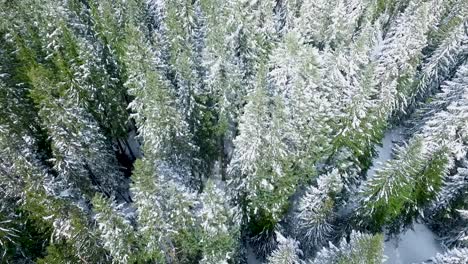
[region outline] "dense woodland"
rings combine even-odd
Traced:
[[[439,236],[446,252],[424,263],[468,264],[468,0],[0,0],[0,263],[246,263],[249,255],[269,264],[382,264],[384,237],[394,237],[417,222],[425,223]],[[404,139],[392,150],[392,157],[371,173],[367,173],[386,132],[397,126],[404,128]]]

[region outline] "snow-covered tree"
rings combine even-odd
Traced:
[[[170,166],[166,166],[145,158],[136,161],[133,177],[133,183],[131,189],[136,207],[136,214],[137,232],[139,239],[141,252],[137,253],[142,260],[153,261],[173,261],[188,262],[199,261],[199,253],[202,247],[200,240],[202,236],[202,227],[194,209],[199,207],[199,200],[194,193],[175,180],[181,177]]]
[[[468,187],[467,179],[468,175],[468,170],[466,165],[466,160],[463,160],[464,166],[457,168],[457,174],[445,177],[442,188],[439,194],[438,193],[438,198],[431,207],[434,213],[438,212],[442,209],[449,207],[449,205],[455,201],[459,198],[462,197],[463,193],[467,191]]]
[[[305,39],[320,48],[329,47],[336,48],[348,44],[352,39],[355,32],[357,32],[359,20],[366,6],[365,1],[357,0],[335,1],[319,1],[305,0],[302,3],[297,22],[297,27]]]
[[[250,221],[266,221],[271,223],[267,228],[272,228],[280,219],[287,205],[288,198],[295,189],[297,178],[289,173],[289,152],[286,140],[288,131],[284,126],[286,122],[281,101],[277,98],[268,94],[268,84],[264,69],[259,76],[255,89],[249,96],[249,102],[245,107],[244,113],[240,120],[239,133],[234,142],[235,148],[230,167],[230,173],[238,193],[239,199],[243,200],[249,218],[254,218]],[[259,228],[264,229],[265,225]]]
[[[334,169],[332,172],[320,176],[317,180],[317,187],[311,186],[307,189],[304,195],[299,201],[297,211],[295,227],[304,245],[312,247],[319,247],[325,242],[331,239],[334,229],[333,223],[334,217],[334,202],[337,195],[341,192],[343,185],[338,170]]]
[[[383,236],[379,234],[373,235],[365,234],[353,231],[350,235],[349,242],[344,237],[338,246],[334,246],[331,242],[328,248],[324,248],[318,252],[314,260],[309,263],[313,264],[352,263],[354,264],[363,263],[375,264],[383,262]]]
[[[270,264],[298,264],[302,263],[300,259],[302,252],[299,247],[299,244],[300,243],[289,237],[288,238],[284,237],[281,233],[277,232],[276,234],[276,238],[278,242],[278,248],[273,251],[269,257],[268,255],[267,262]]]
[[[331,119],[334,133],[333,145],[337,153],[347,150],[351,150],[359,162],[354,162],[360,171],[369,165],[367,163],[375,142],[381,139],[383,130],[385,127],[385,121],[379,115],[375,98],[378,91],[376,86],[375,73],[376,63],[372,53],[380,35],[379,26],[377,22],[374,26],[367,20],[356,35],[350,47],[333,51],[328,49],[324,53],[324,62],[326,69],[322,77],[324,86],[330,99],[331,105],[337,106]]]
[[[228,263],[234,259],[235,252],[238,247],[240,225],[239,213],[237,209],[229,204],[229,196],[226,195],[221,188],[216,185],[213,181],[209,180],[204,191],[201,195],[200,200],[202,207],[198,215],[203,232],[201,239],[201,248],[203,257],[200,263],[212,264],[217,263]]]
[[[303,39],[296,31],[291,31],[284,36],[283,40],[272,52],[270,63],[271,70],[268,75],[271,84],[270,93],[279,98],[284,106],[285,123],[284,126],[290,131],[287,135],[288,146],[295,158],[295,162],[296,170],[304,173],[305,178],[312,176],[310,165],[314,163],[330,150],[330,140],[328,135],[330,128],[327,123],[332,115],[329,102],[321,89],[321,82],[320,78],[321,72],[320,57],[317,50],[305,44]]]
[[[73,33],[64,23],[67,17],[67,13],[61,3],[55,6],[48,2],[44,4],[47,10],[36,19],[40,21],[46,21],[42,24],[36,24],[36,29],[23,32],[24,36],[18,36],[15,40],[19,53],[19,61],[25,65],[23,76],[31,87],[28,95],[38,110],[39,123],[48,134],[52,150],[49,157],[54,164],[54,168],[60,175],[56,182],[62,181],[61,191],[74,189],[92,196],[94,191],[98,190],[109,195],[113,193],[120,195],[122,184],[122,176],[109,141],[103,135],[98,123],[88,110],[88,96],[93,87],[89,79],[89,70],[82,56],[82,47]],[[38,45],[44,58],[40,57],[33,52]],[[24,43],[21,37],[31,37],[34,41]]]
[[[303,263],[308,256],[318,256],[312,263],[381,263],[382,255],[381,235],[371,236],[349,231],[353,229],[396,232],[417,220],[426,220],[448,248],[460,248],[437,261],[454,261],[466,245],[468,104],[467,29],[468,2],[464,0],[232,0],[0,0],[0,263],[227,263],[242,262],[253,254],[270,263]],[[401,143],[375,173],[366,174],[388,127],[402,126],[405,143]],[[331,245],[344,236],[339,246]],[[379,152],[379,158],[391,154]]]
[[[393,225],[398,218],[404,224],[410,223],[435,197],[441,186],[443,177],[447,171],[447,157],[444,148],[435,152],[431,152],[424,143],[423,139],[416,137],[405,146],[398,147],[394,158],[383,165],[376,173],[376,175],[369,179],[362,188],[359,214],[368,220],[362,220],[377,230],[386,224]],[[399,228],[398,223],[395,228]]]
[[[428,264],[430,264],[428,263],[439,264],[462,264],[467,262],[468,260],[468,249],[464,248],[455,248],[451,250],[450,250],[443,254],[439,253],[438,253],[436,257],[432,258],[429,262],[423,262]]]
[[[459,24],[453,28],[437,47],[426,62],[424,64],[417,83],[417,87],[412,93],[417,93],[421,96],[430,93],[439,88],[440,84],[445,80],[450,78],[456,68],[468,53],[468,45],[466,41],[468,37],[464,29],[466,26],[466,22],[464,23],[459,22]],[[413,101],[415,95],[411,95]]]
[[[425,34],[431,24],[428,19],[431,15],[429,14],[430,2],[425,2],[418,6],[418,1],[410,1],[409,5],[399,17],[396,22],[386,35],[388,35],[383,41],[379,48],[376,72],[377,74],[377,85],[381,87],[380,94],[380,99],[382,102],[379,106],[384,116],[388,114],[400,106],[401,100],[398,96],[406,88],[411,86],[411,81],[416,69],[417,63],[420,59],[422,49],[426,43],[426,38]]]
[[[185,152],[190,150],[190,138],[187,125],[176,106],[174,92],[173,88],[169,82],[158,70],[157,63],[157,59],[153,51],[144,38],[143,34],[133,25],[127,25],[127,31],[125,53],[122,59],[125,64],[128,78],[124,85],[128,88],[129,94],[133,95],[134,99],[129,105],[134,112],[131,116],[136,120],[139,134],[143,140],[145,145],[152,147],[145,150],[145,155],[151,155],[152,158],[175,163],[182,167],[188,163]]]
[[[422,124],[419,129],[419,133],[410,141],[408,146],[398,149],[395,158],[387,163],[373,178],[369,179],[364,191],[363,206],[369,208],[364,210],[371,215],[378,218],[379,226],[388,220],[395,220],[393,216],[404,215],[414,210],[422,210],[427,203],[432,201],[442,187],[442,181],[447,174],[449,168],[453,166],[454,160],[464,157],[466,150],[463,143],[465,136],[464,130],[466,119],[465,109],[463,95],[465,91],[466,66],[461,66],[454,79],[442,86],[442,92],[436,95],[425,111],[426,118],[422,118]],[[378,209],[380,199],[383,203],[382,210]],[[451,190],[442,190],[441,193],[450,194]],[[411,201],[412,206],[407,201]]]
[[[163,262],[165,256],[171,249],[170,233],[171,227],[170,223],[166,222],[164,216],[163,208],[158,197],[161,191],[157,177],[154,173],[151,162],[144,158],[136,161],[132,177],[133,183],[131,187],[132,195],[136,208],[139,237],[139,242],[142,246],[143,251],[140,255],[141,259],[157,261]]]
[[[78,190],[74,195],[81,193],[88,195],[92,195],[94,191],[99,191],[108,195],[121,195],[122,175],[118,169],[116,160],[104,136],[100,133],[99,128],[92,116],[72,100],[80,100],[74,88],[77,83],[56,82],[52,78],[51,73],[39,65],[28,72],[34,86],[33,98],[40,109],[39,116],[52,141],[52,149],[54,168],[60,175],[59,181],[62,191],[69,189],[73,193]],[[53,98],[55,92],[62,93],[63,97]]]
[[[113,259],[117,263],[129,263],[137,260],[138,256],[135,254],[138,240],[134,230],[129,221],[118,211],[118,207],[115,203],[100,195],[98,195],[93,198],[94,209],[96,212],[95,218],[98,224],[99,233],[103,242],[103,246],[109,251]]]
[[[457,171],[454,175],[447,175],[444,179],[444,183],[436,201],[432,207],[438,211],[450,205],[450,203],[462,195],[467,186],[465,181],[466,169],[466,139],[467,133],[465,129],[466,125],[467,106],[466,101],[468,68],[465,64],[459,68],[454,78],[441,86],[441,92],[435,95],[433,99],[421,115],[423,121],[421,127],[422,133],[428,142],[427,144],[433,148],[440,146],[447,146],[447,152],[449,155],[449,164],[451,168],[456,167]]]

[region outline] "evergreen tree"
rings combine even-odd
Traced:
[[[158,179],[154,173],[150,162],[146,158],[141,160],[137,160],[134,166],[134,171],[132,176],[133,182],[131,189],[133,196],[132,196],[136,208],[139,238],[139,244],[143,247],[140,258],[147,261],[151,260],[164,262],[166,254],[170,253],[172,249],[170,237],[168,232],[171,230],[171,224],[165,221],[163,209],[160,203],[159,195],[161,191],[158,183]]]
[[[346,263],[383,263],[383,235],[369,235],[353,231],[350,235],[349,241],[343,238],[338,247],[330,243],[329,248],[324,248],[318,252],[314,260],[309,263],[316,264]]]
[[[203,207],[198,214],[203,232],[201,239],[201,246],[203,253],[203,257],[200,263],[228,263],[234,259],[235,252],[238,246],[237,244],[239,240],[239,226],[240,222],[237,218],[238,214],[237,210],[229,205],[229,201],[225,195],[224,196],[220,187],[216,186],[214,182],[210,180],[207,184],[204,193],[201,194],[200,200]]]
[[[295,217],[297,222],[296,227],[298,231],[299,235],[303,237],[303,244],[312,247],[318,247],[330,239],[334,231],[333,220],[335,212],[334,211],[334,202],[338,193],[340,193],[343,186],[340,175],[336,169],[330,173],[320,176],[317,180],[317,187],[312,186],[308,187],[305,194],[299,201],[298,208],[298,212]]]
[[[382,230],[393,236],[416,221],[424,221],[441,239],[442,245],[452,250],[433,258],[434,263],[462,262],[467,241],[467,105],[468,64],[467,28],[468,2],[463,0],[340,0],[327,1],[297,0],[233,1],[211,0],[0,0],[0,263],[235,263],[249,261],[253,256],[270,263],[382,263]],[[390,142],[401,129],[404,143]],[[386,149],[387,144],[397,145],[391,154]],[[352,229],[376,233],[367,236]]]
[[[468,53],[468,47],[466,44],[467,35],[464,31],[464,23],[458,22],[460,23],[448,32],[449,36],[444,39],[431,55],[429,59],[425,63],[419,77],[419,82],[417,82],[417,87],[414,92],[416,92],[421,95],[429,93],[439,88],[440,84],[445,80],[450,79],[451,76],[456,68],[466,57]]]
[[[94,197],[93,202],[94,208],[97,213],[95,217],[98,224],[99,233],[104,243],[103,245],[109,252],[115,262],[120,263],[129,263],[136,261],[138,257],[136,249],[137,238],[133,229],[129,221],[117,210],[118,206],[113,202],[108,201],[105,197],[98,195]]]
[[[133,177],[134,183],[132,187],[133,198],[137,207],[137,229],[142,249],[138,256],[143,259],[155,261],[177,261],[185,263],[199,260],[201,248],[201,244],[199,240],[201,236],[201,228],[195,214],[192,209],[198,204],[198,199],[194,195],[181,185],[173,181],[177,176],[170,175],[178,173],[168,168],[164,169],[164,166],[153,165],[151,161],[145,158],[136,162]]]
[[[316,49],[310,47],[303,42],[303,40],[297,32],[291,31],[285,35],[283,40],[272,52],[270,63],[272,69],[269,73],[269,79],[271,82],[271,94],[278,97],[284,108],[285,127],[287,139],[291,155],[295,155],[294,170],[297,170],[296,174],[303,173],[305,178],[313,176],[310,165],[322,158],[326,154],[330,147],[328,133],[330,133],[330,128],[327,123],[331,116],[329,102],[321,90],[321,84],[320,77],[321,71],[320,66],[320,57]]]
[[[467,260],[468,262],[468,250],[465,248],[455,248],[443,254],[438,253],[436,257],[432,258],[430,262],[424,262],[424,263],[445,264],[459,264],[466,263]]]
[[[299,247],[299,243],[293,239],[285,237],[277,232],[276,237],[279,244],[277,249],[272,252],[268,259],[268,263],[273,264],[298,264],[302,263],[299,257],[302,253]]]
[[[391,225],[395,228],[399,228],[401,224],[409,224],[414,217],[421,213],[423,209],[429,202],[433,200],[440,189],[442,179],[446,172],[447,168],[447,156],[444,148],[438,151],[432,152],[426,148],[421,138],[414,138],[407,146],[399,147],[396,151],[395,158],[389,161],[371,178],[365,183],[361,191],[362,197],[360,203],[360,215],[367,217],[367,223],[377,230],[386,224]],[[397,225],[396,220],[400,220]]]
[[[234,155],[230,165],[230,169],[234,182],[239,190],[240,199],[245,200],[247,218],[253,217],[252,222],[261,221],[268,221],[270,225],[259,225],[261,229],[254,231],[259,233],[264,228],[273,228],[284,212],[288,197],[294,190],[297,179],[292,175],[288,175],[288,152],[285,140],[287,131],[282,127],[285,123],[282,114],[282,106],[280,101],[267,95],[268,82],[264,73],[258,77],[258,82],[254,92],[249,95],[249,102],[245,107],[245,111],[241,119],[239,136],[234,140],[235,148]]]
[[[142,33],[133,24],[127,27],[126,45],[125,54],[122,59],[126,66],[126,70],[128,78],[124,85],[128,88],[129,93],[136,98],[129,105],[135,113],[131,116],[136,120],[140,137],[142,138],[146,145],[153,146],[144,152],[153,158],[172,163],[181,165],[182,169],[188,162],[184,152],[191,150],[190,138],[186,122],[181,118],[181,114],[176,107],[172,88],[169,82],[158,72],[157,63],[157,59],[151,47],[146,42]],[[187,182],[191,179],[186,179]]]

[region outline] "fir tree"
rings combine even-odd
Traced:
[[[240,198],[245,200],[248,217],[265,217],[264,220],[256,219],[260,221],[271,221],[271,229],[280,218],[287,204],[288,193],[294,191],[295,179],[288,174],[288,152],[285,140],[285,129],[281,127],[284,123],[281,102],[269,97],[266,90],[268,85],[265,75],[260,75],[255,91],[250,96],[250,100],[241,119],[239,136],[234,140],[235,150],[230,167],[232,177],[239,191]]]
[[[276,238],[279,244],[277,249],[273,251],[266,261],[271,264],[298,264],[302,263],[299,258],[302,253],[299,247],[299,243],[291,238],[287,238],[282,235],[278,232],[276,234]]]
[[[389,161],[371,178],[365,183],[361,191],[362,197],[360,204],[360,214],[368,218],[368,223],[373,228],[379,229],[385,224],[396,224],[395,228],[399,228],[400,224],[408,224],[416,216],[434,199],[441,186],[443,176],[445,175],[447,167],[447,157],[445,153],[445,149],[433,152],[426,149],[421,138],[415,138],[410,142],[408,146],[399,147],[396,151],[395,158]],[[398,219],[402,222],[398,224],[395,223]]]
[[[297,228],[299,235],[303,237],[303,244],[312,247],[318,247],[330,239],[334,231],[333,220],[335,212],[334,211],[334,202],[338,193],[340,193],[343,186],[340,175],[339,175],[337,170],[331,171],[331,173],[319,176],[317,187],[311,186],[307,189],[305,194],[299,201],[298,208],[298,212],[295,217],[297,222]]]
[[[468,262],[468,250],[465,248],[455,248],[443,254],[438,253],[436,257],[432,258],[430,262],[424,262],[424,263],[445,264],[459,264],[466,263],[467,260]]]
[[[349,241],[343,238],[338,247],[330,243],[329,248],[324,248],[318,252],[314,260],[309,263],[316,264],[346,263],[383,263],[383,235],[369,235],[353,231],[350,235]]]
[[[120,263],[127,263],[135,261],[138,259],[136,244],[137,242],[137,237],[129,221],[117,210],[118,206],[113,202],[108,201],[105,197],[98,195],[94,197],[93,202],[94,208],[97,213],[95,217],[98,224],[99,233],[104,243],[103,245],[109,252],[115,262]]]
[[[203,256],[201,263],[228,263],[234,259],[235,253],[238,246],[239,236],[239,226],[240,222],[237,218],[239,215],[235,207],[231,207],[227,198],[222,192],[221,188],[216,186],[214,182],[210,180],[207,184],[203,194],[201,194],[200,201],[203,207],[198,214],[203,232],[201,239],[201,245]]]

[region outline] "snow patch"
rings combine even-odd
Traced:
[[[376,147],[376,151],[377,155],[375,157],[372,162],[372,166],[368,169],[367,176],[368,178],[372,178],[375,174],[376,170],[381,167],[384,163],[392,158],[393,149],[396,142],[401,142],[403,139],[403,128],[397,127],[386,132],[382,141],[381,145]]]
[[[384,242],[384,255],[388,256],[384,264],[400,264],[419,263],[430,259],[438,253],[442,253],[443,249],[437,240],[437,236],[424,224],[416,223],[413,228],[401,234],[397,237]]]

